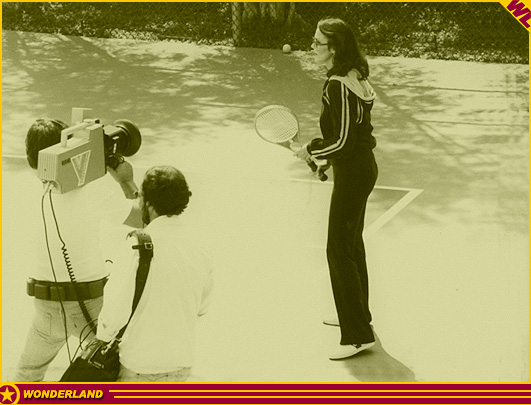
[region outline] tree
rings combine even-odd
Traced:
[[[258,26],[263,26],[269,23],[274,27],[291,25],[295,14],[295,2],[232,2],[232,25],[233,39],[236,46],[241,43],[243,31]]]

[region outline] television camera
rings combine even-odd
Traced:
[[[81,187],[105,175],[108,167],[115,169],[123,160],[124,156],[132,156],[138,151],[141,145],[141,136],[138,127],[129,120],[121,119],[116,121],[111,125],[102,125],[98,119],[86,118],[90,113],[91,109],[81,108],[72,108],[72,125],[61,132],[61,142],[40,151],[38,157],[38,176],[44,183],[51,183],[54,192],[62,194]]]

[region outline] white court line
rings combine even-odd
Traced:
[[[418,195],[422,193],[423,189],[416,189],[404,188],[381,186],[375,186],[375,188],[382,189],[394,190],[407,191],[407,193],[396,203],[383,214],[373,222],[365,229],[363,234],[365,238],[369,238],[372,236],[386,224],[415,199]]]
[[[407,193],[397,202],[367,227],[365,229],[363,234],[365,238],[370,238],[385,225],[396,216],[408,205],[422,193],[423,189],[403,188],[404,187],[382,186],[377,185],[373,188],[384,190],[403,191]],[[322,182],[312,179],[303,179],[291,178],[290,181],[315,183],[320,184],[333,186],[333,182],[330,181],[326,182]],[[25,156],[4,154],[1,158],[8,158],[25,159]],[[142,167],[134,167],[138,169],[142,169]]]
[[[6,158],[7,159],[26,159],[26,157],[25,155],[7,154],[2,154],[2,159]]]
[[[403,191],[407,193],[404,196],[390,208],[373,222],[365,229],[363,234],[364,238],[369,238],[371,237],[386,224],[403,210],[408,205],[422,193],[423,189],[419,189],[377,185],[373,188],[384,190]],[[291,181],[304,182],[333,185],[333,182],[322,182],[311,179],[293,179],[292,177]]]

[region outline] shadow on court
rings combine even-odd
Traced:
[[[417,382],[414,372],[409,368],[386,352],[378,336],[375,333],[376,343],[369,351],[363,352],[351,358],[339,361],[344,362],[344,366],[348,371],[357,381],[364,382]]]
[[[138,124],[144,137],[141,151],[131,158],[139,181],[145,169],[156,164],[171,164],[181,169],[189,178],[194,197],[186,215],[211,245],[218,261],[217,297],[198,337],[198,363],[194,374],[198,381],[457,381],[528,381],[529,335],[528,212],[528,67],[398,58],[370,58],[371,80],[378,97],[373,111],[379,179],[369,202],[367,224],[371,225],[395,205],[410,188],[424,191],[369,237],[366,244],[371,286],[371,309],[378,338],[375,348],[350,359],[332,362],[327,359],[327,345],[338,343],[337,332],[320,324],[321,303],[316,302],[327,274],[324,250],[331,183],[319,183],[286,151],[257,139],[252,124],[255,111],[268,104],[288,105],[300,118],[303,142],[319,135],[318,117],[325,72],[313,67],[310,56],[300,51],[286,56],[280,50],[238,49],[171,42],[152,43],[12,32],[3,32],[3,130],[2,139],[3,155],[15,156],[15,161],[3,158],[3,373],[13,367],[21,344],[19,334],[28,326],[32,302],[24,294],[24,272],[31,255],[23,249],[22,225],[33,230],[18,202],[24,200],[22,181],[25,131],[38,116],[70,120],[71,107],[90,107],[105,124],[124,117]]]

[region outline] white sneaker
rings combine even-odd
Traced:
[[[331,317],[327,318],[323,318],[323,321],[322,319],[323,324],[331,326],[340,326],[340,325],[339,321],[337,317]]]
[[[357,344],[343,345],[339,345],[334,349],[329,357],[331,360],[335,360],[347,358],[355,355],[361,352],[374,346],[376,342],[371,342],[369,343]]]

